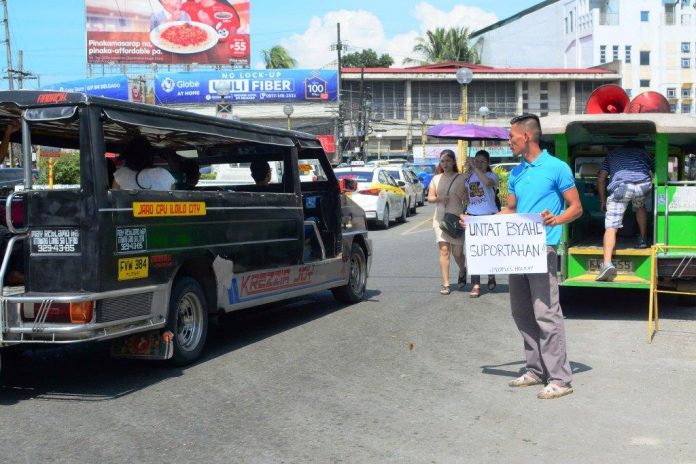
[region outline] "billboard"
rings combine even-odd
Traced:
[[[133,90],[129,86],[129,81],[127,75],[118,75],[116,76],[108,76],[99,78],[76,80],[42,86],[41,90],[52,90],[64,92],[74,92],[123,100],[129,100]]]
[[[220,92],[227,93],[225,101],[233,103],[300,102],[327,102],[337,100],[337,71],[333,70],[266,69],[260,70],[204,71],[198,72],[156,73],[154,87],[156,104],[172,104],[218,102],[222,100]]]
[[[222,64],[248,68],[250,59],[249,16],[249,0],[86,0],[87,63],[146,64]]]

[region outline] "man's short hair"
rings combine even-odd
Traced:
[[[540,138],[542,134],[540,122],[539,118],[537,115],[530,113],[523,113],[523,114],[513,117],[510,122],[511,126],[517,124],[523,125],[527,131],[532,134],[532,141],[538,144],[540,142]]]

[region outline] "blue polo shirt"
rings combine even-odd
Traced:
[[[508,191],[516,196],[517,204],[516,213],[539,213],[547,209],[557,216],[563,212],[565,204],[562,193],[571,188],[575,187],[575,180],[569,165],[551,155],[544,149],[534,162],[530,163],[523,159],[522,163],[513,169],[510,174],[508,184]],[[562,226],[546,226],[547,245],[558,245],[561,238]]]

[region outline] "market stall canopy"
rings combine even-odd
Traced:
[[[426,135],[438,138],[442,138],[464,140],[509,140],[509,131],[507,128],[491,126],[482,126],[474,124],[463,124],[449,123],[447,124],[438,124],[430,128],[426,131]]]

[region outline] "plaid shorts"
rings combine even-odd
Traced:
[[[646,196],[651,189],[651,182],[644,183],[636,184],[627,183],[618,185],[607,199],[605,222],[605,228],[612,228],[617,229],[623,226],[622,222],[625,211],[630,200],[634,209],[644,207]]]

